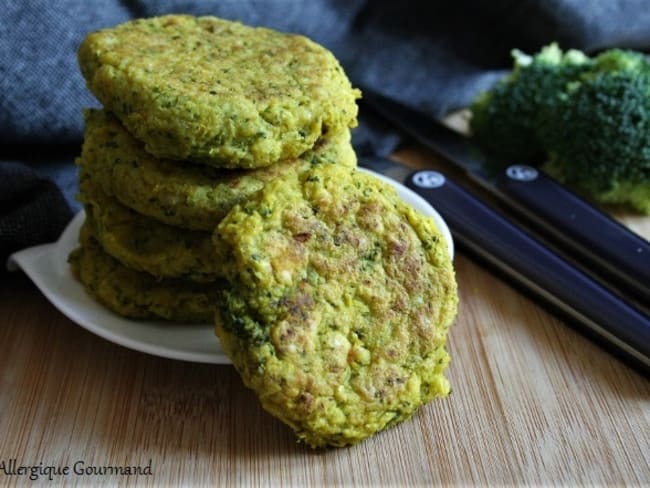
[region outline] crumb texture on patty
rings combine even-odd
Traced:
[[[90,180],[83,170],[80,175],[80,190],[78,198],[84,205],[88,225],[92,228],[93,236],[102,245],[103,250],[129,268],[146,272],[157,278],[181,278],[199,282],[212,282],[223,276],[222,266],[223,254],[213,245],[210,232],[188,230],[167,225],[137,213],[107,195]]]
[[[325,164],[356,165],[356,156],[350,142],[350,130],[328,134],[321,138],[312,149],[299,157],[280,162],[268,167],[251,170],[221,170],[200,165],[184,164],[169,160],[156,158],[147,153],[139,142],[108,111],[91,109],[85,112],[85,130],[82,151],[77,163],[90,179],[108,195],[140,213],[170,225],[196,230],[204,230],[212,232],[218,223],[235,204],[245,201],[262,188],[265,183],[287,172],[303,171],[314,165]]]
[[[433,221],[404,204],[391,187],[371,176],[336,166],[320,166],[307,172],[270,182],[254,199],[235,208],[220,224],[213,238],[231,253],[225,269],[230,285],[219,298],[220,309],[216,332],[246,384],[257,393],[264,407],[294,429],[299,437],[313,447],[353,444],[386,427],[410,417],[420,405],[449,392],[449,384],[443,373],[450,359],[445,347],[447,330],[457,311],[457,289],[447,246]]]
[[[213,321],[216,300],[222,288],[223,283],[200,284],[182,280],[159,280],[150,275],[136,271],[126,267],[103,251],[100,245],[94,238],[89,224],[85,223],[82,227],[79,239],[81,245],[69,255],[69,260],[73,274],[82,283],[89,294],[109,309],[121,316],[137,319],[148,319],[195,323],[208,323]]]
[[[214,17],[194,17],[183,14],[135,20],[90,34],[81,44],[78,55],[80,67],[89,88],[108,110],[114,113],[134,136],[145,144],[146,151],[157,157],[198,162],[218,167],[235,168],[263,167],[284,159],[296,157],[310,149],[323,134],[336,132],[356,126],[358,90],[353,88],[335,57],[325,48],[302,36],[282,33],[266,28],[256,28]]]

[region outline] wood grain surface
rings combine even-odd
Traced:
[[[69,474],[51,476],[55,484],[79,485],[326,486],[483,485],[542,484],[650,485],[650,383],[461,253],[454,259],[460,291],[460,310],[448,341],[453,360],[448,371],[454,393],[423,407],[412,419],[350,448],[316,451],[297,443],[291,431],[261,409],[254,395],[243,386],[232,367],[198,364],[157,358],[114,345],[77,326],[53,308],[21,273],[0,281],[0,463],[41,467],[69,468]],[[73,468],[151,465],[151,475],[75,474]],[[431,155],[416,149],[399,152],[398,157],[418,167],[430,163]],[[30,483],[29,474],[7,474],[0,465],[0,485],[21,486]],[[629,225],[650,238],[650,218],[620,216]],[[49,483],[47,473],[38,478]]]

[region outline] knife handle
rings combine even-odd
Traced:
[[[497,176],[496,185],[501,192],[501,198],[506,198],[509,203],[531,220],[552,234],[567,247],[571,247],[576,255],[584,256],[594,269],[600,269],[646,303],[650,303],[650,243],[642,238],[535,168],[523,165],[512,165]]]
[[[516,283],[564,314],[606,343],[608,349],[627,359],[646,375],[650,374],[650,318],[604,287],[521,229],[450,180],[436,171],[417,171],[407,178],[406,185],[418,193],[435,207],[447,222],[457,242],[467,250],[486,260],[503,272]]]

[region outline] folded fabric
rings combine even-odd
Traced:
[[[41,177],[29,167],[21,163],[4,161],[0,174],[0,256],[5,257],[14,251],[42,242],[52,241],[57,239],[62,229],[72,217],[72,212],[65,201],[59,188],[50,180]]]
[[[83,125],[82,108],[98,105],[86,88],[77,66],[76,49],[87,33],[134,18],[181,12],[199,15],[207,14],[306,35],[333,51],[352,80],[421,109],[437,117],[469,103],[475,95],[495,81],[511,64],[509,51],[514,47],[531,52],[554,40],[564,48],[579,48],[589,52],[613,46],[642,49],[650,47],[650,11],[645,0],[535,0],[478,2],[467,0],[450,2],[374,0],[314,0],[307,2],[280,0],[262,2],[251,0],[232,2],[102,0],[90,3],[82,0],[26,0],[22,2],[8,2],[3,6],[0,40],[0,173],[3,208],[0,217],[0,239],[3,243],[2,258],[17,245],[26,246],[52,239],[58,232],[44,229],[60,230],[70,216],[75,187],[60,184],[71,180],[75,170],[73,161],[53,168],[46,155],[34,156],[35,147],[42,144],[81,144]],[[370,112],[364,111],[353,141],[360,154],[388,154],[394,149],[400,138]],[[10,191],[19,179],[35,188],[50,188],[44,193],[18,193]],[[8,220],[17,216],[26,226],[11,228]],[[21,213],[32,203],[42,211]],[[51,178],[58,183],[42,186],[43,176]],[[33,171],[14,163],[28,161]],[[13,148],[11,158],[3,150],[8,144]],[[56,190],[57,185],[65,194],[65,200]],[[47,203],[40,207],[38,201],[44,197]]]

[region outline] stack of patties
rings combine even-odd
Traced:
[[[433,221],[404,204],[391,186],[357,170],[349,130],[356,122],[358,90],[353,89],[332,53],[306,39],[208,17],[168,16],[129,23],[90,35],[80,49],[80,64],[89,86],[105,108],[86,112],[86,134],[80,165],[80,195],[89,216],[81,234],[82,245],[71,257],[78,276],[92,294],[118,313],[134,317],[159,317],[176,320],[209,320],[214,312],[217,336],[245,383],[256,392],[263,406],[293,429],[310,446],[348,445],[410,417],[423,403],[448,394],[446,336],[457,307],[456,283],[447,244]]]
[[[156,318],[177,321],[212,321],[215,304],[223,284],[223,252],[211,242],[211,234],[230,209],[258,192],[268,182],[289,173],[301,173],[321,164],[356,166],[356,158],[350,143],[350,128],[356,124],[358,90],[354,90],[332,53],[305,38],[210,17],[172,16],[137,20],[88,35],[79,50],[79,62],[88,87],[104,105],[104,110],[86,110],[84,145],[78,163],[80,170],[80,194],[87,216],[80,236],[81,246],[70,258],[75,274],[95,298],[118,314],[135,318]]]

